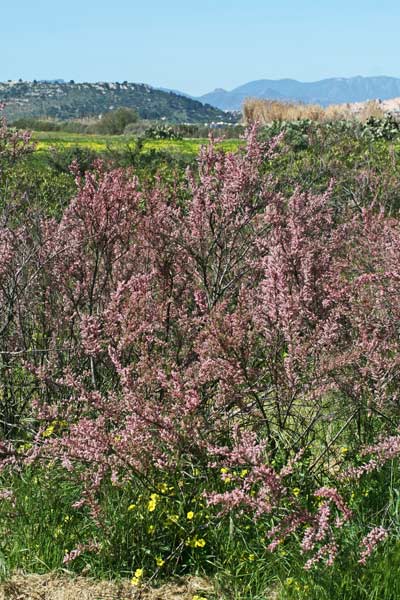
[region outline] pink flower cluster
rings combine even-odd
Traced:
[[[359,564],[366,564],[366,560],[371,554],[374,550],[377,545],[385,540],[388,536],[388,532],[386,528],[380,526],[374,528],[365,536],[361,542],[362,551],[360,557]]]

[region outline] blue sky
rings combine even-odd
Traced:
[[[201,94],[218,87],[229,89],[251,80],[266,78],[276,79],[288,77],[308,81],[334,76],[373,75],[390,75],[400,77],[400,0],[272,0],[140,0],[1,0],[0,15],[0,80],[60,78],[82,81],[136,81]]]

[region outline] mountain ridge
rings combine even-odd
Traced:
[[[229,91],[220,88],[195,98],[200,101],[208,103],[225,111],[240,110],[245,99],[249,97],[255,98],[319,104],[325,106],[332,104],[341,104],[367,101],[373,99],[380,99],[384,100],[400,96],[400,78],[384,76],[355,76],[349,78],[335,77],[309,82],[302,82],[294,79],[286,78],[276,80],[262,79],[251,81],[241,85]]]

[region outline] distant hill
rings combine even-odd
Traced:
[[[18,81],[0,83],[0,102],[6,102],[5,113],[9,121],[24,117],[51,117],[63,120],[67,119],[98,116],[110,110],[120,107],[127,107],[136,109],[141,118],[159,120],[176,123],[206,123],[222,121],[226,122],[233,119],[232,115],[228,115],[219,109],[185,96],[156,89],[146,84],[130,83],[93,83],[27,82]]]
[[[43,80],[39,80],[40,83],[65,83],[65,80],[63,79],[47,79]]]
[[[240,110],[243,101],[249,97],[287,101],[296,101],[324,105],[360,102],[372,99],[388,99],[400,96],[400,79],[386,76],[368,77],[357,76],[350,78],[332,78],[314,82],[302,82],[292,79],[270,80],[260,80],[249,82],[230,91],[217,89],[198,98],[202,102],[208,103],[223,110]]]

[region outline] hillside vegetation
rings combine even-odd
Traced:
[[[20,81],[0,83],[0,102],[6,103],[5,114],[10,121],[25,117],[49,117],[63,120],[66,119],[99,116],[115,108],[124,107],[135,109],[142,119],[164,120],[176,123],[188,123],[220,121],[229,121],[233,118],[219,109],[184,96],[178,95],[172,92],[165,92],[144,84],[123,82],[124,83],[67,83],[27,82]]]

